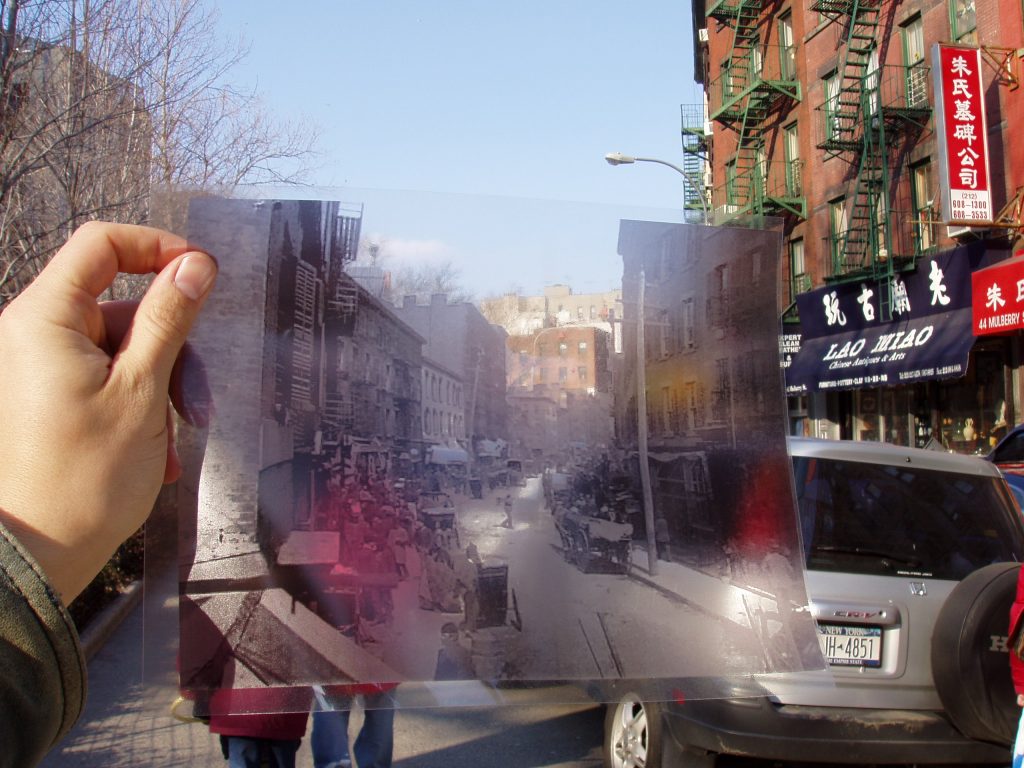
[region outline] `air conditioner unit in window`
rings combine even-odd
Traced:
[[[971,234],[980,237],[985,228],[981,226],[964,226],[960,223],[955,225],[946,227],[946,238],[965,238]]]
[[[969,226],[957,225],[952,226],[947,226],[947,237],[952,239],[974,234],[978,229]]]
[[[698,36],[699,42],[704,43],[709,43],[709,33],[707,28],[700,28],[698,31]]]

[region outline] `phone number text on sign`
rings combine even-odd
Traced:
[[[989,192],[971,192],[954,189],[950,190],[952,214],[953,220],[991,220],[992,214]]]

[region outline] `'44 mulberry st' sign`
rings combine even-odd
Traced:
[[[976,336],[1004,333],[1024,328],[1024,251],[1018,251],[1012,258],[972,274],[972,322],[973,332]]]

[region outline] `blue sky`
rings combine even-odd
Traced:
[[[320,127],[321,166],[311,181],[318,187],[416,191],[420,195],[374,195],[373,205],[365,198],[364,233],[390,244],[392,260],[431,258],[454,261],[470,289],[480,295],[517,286],[533,291],[545,282],[568,281],[578,292],[603,289],[616,279],[615,235],[618,217],[677,218],[683,179],[670,169],[649,163],[613,168],[602,159],[611,150],[681,163],[679,106],[701,101],[692,77],[692,38],[689,3],[658,0],[639,4],[587,1],[494,3],[487,0],[428,3],[399,0],[315,0],[286,5],[258,0],[218,0],[222,34],[243,36],[252,47],[248,60],[231,75],[235,83],[258,88],[269,111],[286,119],[311,121]],[[370,197],[350,190],[320,189],[315,196]]]

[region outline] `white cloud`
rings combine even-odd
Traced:
[[[385,262],[394,266],[430,263],[444,263],[452,260],[454,256],[454,249],[443,241],[433,239],[425,240],[390,238],[385,235],[374,233],[365,237],[365,243],[378,243],[381,247],[381,256]]]

